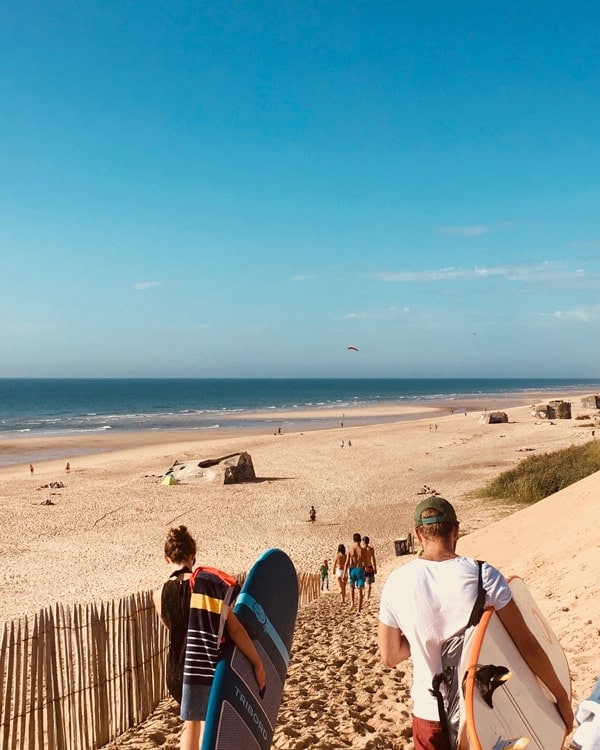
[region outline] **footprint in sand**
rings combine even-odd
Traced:
[[[374,595],[363,613],[348,614],[348,609],[333,597],[324,596],[304,608],[299,614],[292,650],[292,658],[273,745],[274,750],[302,750],[307,747],[329,750],[352,748],[363,750],[408,750],[411,746],[405,740],[407,730],[410,738],[410,717],[407,681],[399,671],[385,668],[380,664],[376,638],[378,602]],[[290,729],[300,726],[304,727],[302,738]],[[306,733],[308,726],[316,731],[308,737]],[[304,744],[308,738],[314,744]],[[310,699],[306,691],[310,685]]]

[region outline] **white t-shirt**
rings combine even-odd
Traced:
[[[442,561],[433,561],[417,558],[394,571],[387,579],[382,590],[379,618],[385,625],[400,629],[409,642],[413,664],[413,684],[410,692],[414,703],[413,713],[420,718],[430,720],[439,720],[437,701],[429,692],[433,676],[441,671],[441,645],[445,640],[463,630],[467,624],[477,596],[479,567],[476,560],[464,556]],[[500,610],[511,601],[511,592],[502,574],[485,562],[482,569],[483,585],[486,591],[485,606]]]

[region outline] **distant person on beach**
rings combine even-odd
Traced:
[[[316,509],[311,504],[311,507],[309,511],[309,519],[311,522],[315,522],[316,520]]]
[[[347,579],[345,576],[345,569],[347,556],[345,546],[344,544],[339,544],[333,565],[335,577],[339,585],[342,603],[345,603]]]
[[[362,539],[360,533],[355,533],[353,536],[353,545],[347,556],[345,568],[345,574],[349,580],[351,595],[351,608],[355,608],[355,590],[357,590],[358,612],[361,612],[363,602],[365,579],[365,567],[366,553],[361,544]]]
[[[375,581],[375,577],[377,570],[375,551],[373,547],[370,543],[370,538],[367,536],[362,536],[362,546],[365,552],[365,579],[367,600],[370,599],[372,585]]]
[[[328,561],[325,559],[319,569],[320,574],[321,586],[321,591],[325,590],[329,590],[329,572]]]
[[[33,464],[31,464],[29,465],[30,473],[33,477],[34,471],[34,469]]]
[[[70,462],[67,462],[65,468],[65,470],[68,474],[70,471]]]
[[[423,554],[393,571],[384,584],[379,611],[378,640],[382,663],[391,668],[412,657],[413,681],[411,692],[413,703],[413,740],[415,750],[450,750],[440,719],[436,699],[430,692],[433,676],[441,671],[441,646],[445,640],[464,629],[478,593],[479,567],[477,560],[457,555],[455,550],[459,532],[459,524],[453,506],[443,498],[437,496],[423,499],[414,511],[415,533],[423,549]],[[503,574],[485,562],[482,569],[485,605],[494,609],[529,666],[555,697],[558,709],[568,732],[573,727],[573,713],[569,698],[544,651],[529,630],[514,600]]]
[[[212,568],[198,567],[192,572],[196,559],[196,544],[184,525],[170,530],[165,543],[165,558],[168,563],[183,566],[173,572],[169,579],[154,595],[154,602],[157,612],[170,631],[170,645],[167,660],[167,684],[172,695],[180,704],[180,717],[185,722],[180,741],[180,750],[200,750],[209,693],[223,636],[229,637],[249,661],[260,689],[265,689],[266,675],[262,661],[252,641],[232,610],[232,602],[240,587],[233,577]],[[186,643],[188,631],[201,633],[200,646],[195,649],[193,660],[186,659]],[[209,599],[210,609],[203,606]]]

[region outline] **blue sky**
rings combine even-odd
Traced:
[[[598,337],[600,318],[600,10],[595,3],[571,2],[246,2],[36,2],[7,0],[0,21],[0,269],[0,377],[70,376],[597,377],[600,373]]]

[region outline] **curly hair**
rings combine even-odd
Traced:
[[[185,525],[175,528],[171,528],[168,533],[164,548],[165,555],[174,563],[181,563],[190,557],[196,555],[196,543]]]

